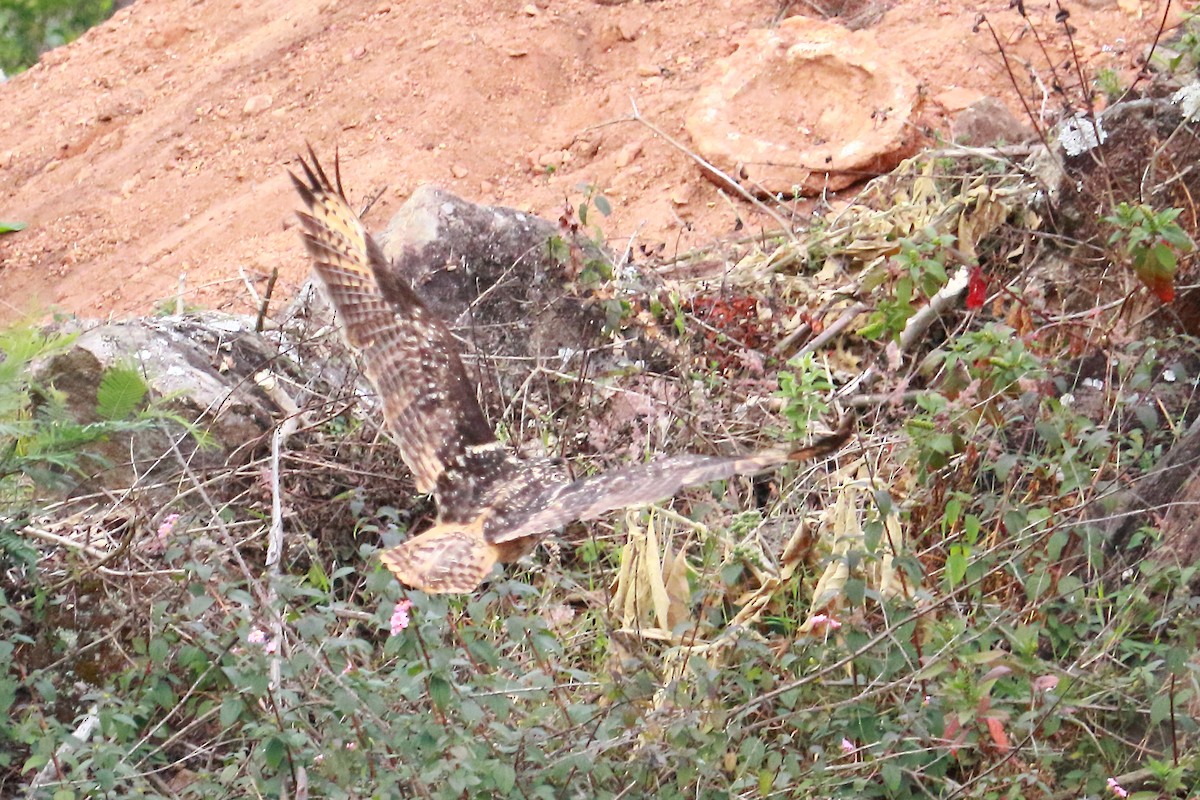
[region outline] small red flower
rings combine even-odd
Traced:
[[[988,282],[981,268],[977,265],[973,265],[970,269],[966,302],[966,308],[974,310],[982,307],[986,299],[987,294]]]

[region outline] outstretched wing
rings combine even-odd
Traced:
[[[291,176],[309,211],[298,213],[315,270],[341,320],[346,341],[362,354],[365,372],[381,397],[386,418],[420,492],[431,492],[448,465],[462,459],[468,448],[497,441],[475,398],[475,385],[468,379],[449,329],[424,304],[402,277],[392,273],[381,251],[347,201],[341,186],[340,170],[335,162],[336,184],[331,182],[309,147],[310,164],[300,159],[307,181]]]
[[[385,567],[407,586],[429,593],[467,593],[473,591],[487,576],[497,561],[498,549],[485,541],[479,529],[435,527],[381,553],[379,557]]]
[[[551,485],[531,504],[531,513],[508,530],[489,532],[489,539],[497,544],[547,531],[576,520],[588,520],[615,509],[646,504],[669,497],[686,487],[723,479],[740,474],[754,474],[791,462],[805,461],[832,453],[849,439],[853,426],[853,415],[848,413],[842,419],[836,432],[815,441],[807,447],[793,451],[766,451],[742,456],[720,457],[696,455],[671,456],[589,477],[570,483]]]

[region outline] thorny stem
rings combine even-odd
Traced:
[[[1048,143],[1048,135],[1030,106],[1016,78],[1006,51],[995,30],[985,14],[980,14],[978,21],[986,27],[995,44],[1004,64],[1007,74],[1032,126],[1040,139],[1044,143]]]

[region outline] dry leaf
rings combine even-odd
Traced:
[[[821,612],[837,606],[850,576],[849,565],[851,552],[864,550],[863,534],[857,511],[857,497],[862,491],[852,485],[845,485],[839,493],[834,505],[829,531],[832,542],[830,560],[815,588],[809,612],[809,621],[804,624],[810,627],[811,618]],[[802,625],[801,632],[808,632]]]
[[[689,569],[686,559],[687,546],[686,543],[672,559],[668,548],[664,557],[665,570],[665,581],[669,602],[667,625],[672,631],[678,630],[681,624],[691,619],[691,592],[689,580]]]
[[[798,567],[806,561],[812,547],[813,539],[805,524],[801,522],[787,542],[780,557],[780,579],[786,582],[794,575]]]
[[[621,552],[620,568],[613,593],[611,606],[619,615],[622,629],[642,631],[647,638],[662,638],[655,631],[669,631],[688,617],[691,597],[687,577],[687,567],[683,550],[678,556],[672,556],[669,547],[661,558],[653,516],[644,528],[638,526],[636,510],[627,514],[627,541]]]
[[[669,599],[663,576],[657,536],[654,526],[654,519],[652,514],[646,526],[645,549],[641,556],[643,565],[642,575],[651,600],[655,620],[659,627],[670,628],[667,621],[669,616]]]
[[[893,509],[884,520],[885,536],[881,544],[884,551],[880,560],[878,573],[877,586],[881,596],[886,599],[890,599],[901,596],[912,596],[913,591],[896,567],[895,562],[897,554],[906,547],[906,539],[897,513]]]
[[[985,722],[992,740],[1000,754],[1007,754],[1011,749],[1011,745],[1004,729],[1002,721],[994,717],[985,717]]]

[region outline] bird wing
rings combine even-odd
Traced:
[[[748,455],[727,457],[695,455],[670,456],[588,477],[574,482],[547,485],[544,491],[529,504],[531,512],[505,530],[488,531],[488,540],[499,545],[521,537],[539,534],[576,520],[587,520],[612,510],[654,502],[671,496],[683,488],[737,475],[758,473],[789,462],[807,461],[833,452],[849,439],[853,426],[853,414],[845,414],[835,432],[817,440],[807,447],[792,451],[764,451]]]
[[[405,585],[429,593],[470,593],[483,581],[496,563],[499,552],[495,546],[485,541],[479,527],[437,526],[379,554],[381,562]]]
[[[425,305],[401,275],[394,274],[381,251],[347,201],[341,185],[340,171],[335,160],[336,184],[331,182],[309,147],[311,164],[300,158],[306,180],[290,175],[308,210],[298,214],[315,271],[341,320],[346,342],[361,353],[365,373],[379,394],[391,432],[420,492],[432,492],[449,464],[461,461],[468,448],[497,441],[476,399],[476,386],[468,379],[449,329]]]

